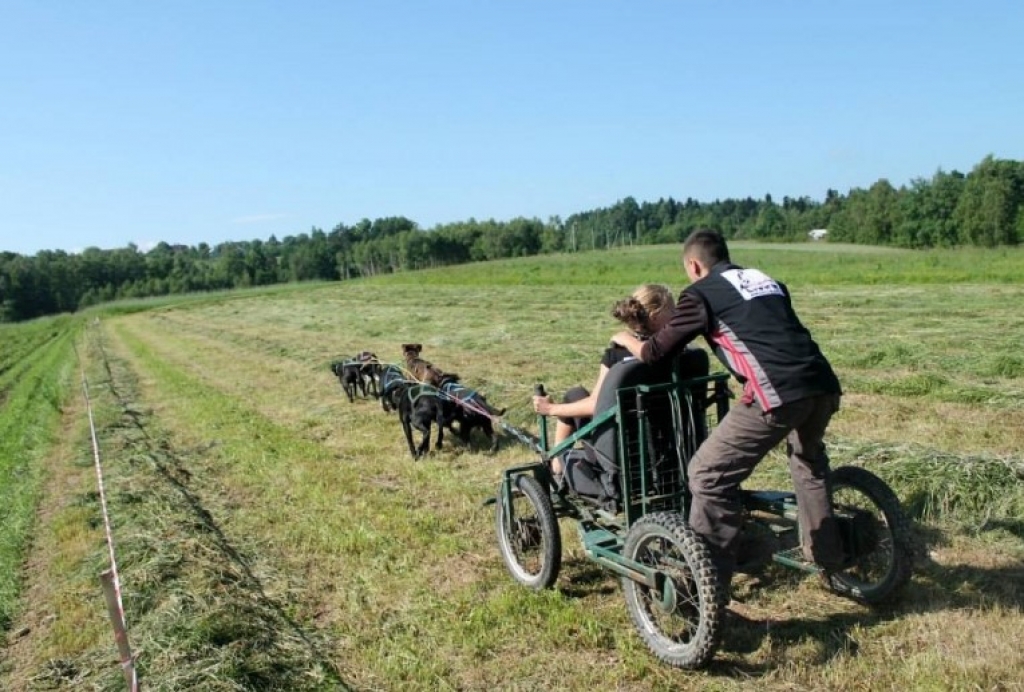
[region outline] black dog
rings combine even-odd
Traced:
[[[498,438],[491,419],[502,416],[506,409],[495,410],[481,394],[461,384],[457,374],[445,374],[442,380],[440,390],[444,398],[453,404],[448,420],[449,429],[455,432],[451,425],[455,421],[459,422],[458,436],[464,443],[468,443],[473,429],[480,428],[490,441],[490,452],[496,452],[498,447]]]
[[[445,408],[436,388],[420,383],[407,384],[397,386],[397,410],[409,448],[414,460],[421,458],[429,451],[431,426],[436,423],[437,431],[436,449],[441,449],[443,444],[443,432],[446,422]],[[413,427],[424,435],[419,446],[414,445],[412,431]]]
[[[364,388],[370,392],[374,398],[379,398],[379,380],[382,367],[378,358],[374,353],[367,351],[363,351],[355,356],[355,361],[361,364],[359,372],[362,380]]]
[[[354,402],[355,396],[358,390],[364,398],[370,393],[374,398],[378,397],[377,382],[380,366],[375,354],[363,351],[353,359],[333,361],[330,366],[331,371],[337,376],[342,387],[350,402]]]
[[[354,402],[355,395],[358,388],[361,388],[363,396],[366,396],[365,384],[360,373],[360,365],[352,361],[333,361],[330,366],[331,371],[335,374],[350,402]]]
[[[383,410],[387,413],[393,410],[397,411],[399,398],[402,392],[403,386],[416,383],[404,374],[401,368],[396,365],[388,365],[381,368],[378,375],[379,385],[379,396]]]

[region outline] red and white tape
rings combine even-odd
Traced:
[[[111,523],[108,508],[100,453],[88,383],[83,368],[82,373],[82,385],[87,409],[98,489],[111,567],[100,575],[109,612],[112,621],[121,664],[130,692],[138,692],[139,688],[134,658],[129,644],[121,592],[120,579],[116,559]]]

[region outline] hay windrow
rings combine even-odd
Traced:
[[[1000,522],[1020,522],[1024,515],[1024,459],[989,455],[961,455],[927,448],[917,445],[894,445],[838,443],[833,445],[833,456],[847,462],[865,466],[882,476],[893,487],[909,514],[920,521],[975,530]]]
[[[213,474],[203,473],[204,460],[200,450],[180,449],[147,413],[134,407],[135,375],[96,344],[90,353],[109,375],[106,386],[94,385],[97,415],[126,612],[140,677],[148,690],[305,690],[346,689],[338,673],[322,653],[322,637],[294,619],[303,585],[298,575],[284,575],[260,555],[260,546],[229,530],[224,489],[217,486]],[[31,680],[34,688],[90,687],[103,690],[123,689],[124,681],[113,659],[111,639],[78,656],[47,661]],[[105,564],[105,546],[97,546],[95,555],[79,568],[96,574]],[[91,500],[99,522],[99,505]]]

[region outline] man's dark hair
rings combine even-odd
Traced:
[[[706,229],[697,229],[690,234],[684,242],[683,249],[683,258],[691,257],[699,261],[709,269],[721,261],[729,262],[730,258],[726,241],[722,235],[717,231]]]

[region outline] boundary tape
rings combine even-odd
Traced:
[[[130,692],[138,692],[139,686],[135,661],[129,641],[121,591],[121,584],[116,559],[112,528],[108,508],[99,446],[88,383],[83,362],[76,348],[81,372],[82,388],[88,416],[94,464],[110,562],[110,568],[100,573],[100,579],[112,623],[121,666]]]

